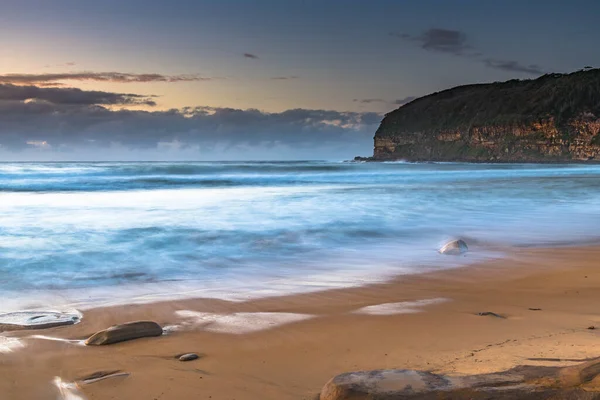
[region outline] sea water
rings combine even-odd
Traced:
[[[395,276],[458,266],[488,257],[502,257],[502,250],[514,246],[545,246],[600,240],[600,166],[569,165],[394,163],[305,162],[139,163],[0,163],[0,311],[69,305],[81,308],[133,301],[149,301],[189,296],[239,299],[359,285]],[[472,246],[465,257],[442,256],[436,251],[445,240],[461,237]]]

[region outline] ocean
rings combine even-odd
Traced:
[[[186,297],[216,297],[234,300],[367,284],[398,275],[457,267],[485,259],[499,257],[510,247],[562,245],[600,240],[600,165],[557,165],[426,163],[359,163],[303,161],[295,162],[150,163],[0,163],[0,312],[31,308],[87,307],[130,302],[143,302]],[[443,256],[436,251],[451,238],[464,238],[471,248],[464,256]]]

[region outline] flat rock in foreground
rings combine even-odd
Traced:
[[[163,332],[162,327],[155,322],[149,321],[137,321],[113,326],[105,330],[100,331],[88,338],[85,342],[86,345],[107,345],[139,338],[161,336]]]
[[[521,366],[505,371],[497,373],[466,376],[448,376],[413,370],[384,370],[353,372],[339,375],[330,380],[321,391],[320,400],[451,400],[491,400],[544,399],[593,400],[600,399],[600,388],[594,378],[600,373],[600,358],[572,367],[555,367]]]

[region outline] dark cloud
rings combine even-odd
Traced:
[[[393,104],[398,105],[403,105],[408,103],[416,99],[416,96],[407,96],[407,97],[400,99],[395,100],[393,103]]]
[[[96,91],[85,91],[75,88],[51,88],[32,86],[20,86],[0,83],[0,100],[7,101],[15,101],[19,102],[36,100],[55,104],[74,105],[140,105],[155,106],[156,104],[152,99],[153,96]]]
[[[422,48],[429,51],[452,54],[458,56],[470,58],[479,62],[490,68],[533,75],[540,75],[544,73],[543,68],[535,64],[525,65],[517,61],[511,60],[502,60],[488,57],[484,58],[484,53],[478,51],[468,44],[467,34],[461,31],[439,28],[431,28],[417,36],[412,35],[405,33],[391,33],[391,35],[409,41],[416,43]]]
[[[258,59],[260,58],[256,55],[251,53],[245,53],[242,55],[246,58],[253,59]]]
[[[24,74],[10,74],[0,75],[0,83],[34,85],[53,84],[59,81],[69,80],[74,81],[95,81],[117,83],[135,83],[158,82],[180,82],[203,81],[211,80],[220,78],[203,77],[196,75],[165,75],[153,73],[145,74],[140,74],[113,72],[73,72],[71,73]]]
[[[353,102],[357,102],[365,104],[376,103],[386,103],[387,101],[383,99],[377,98],[369,98],[365,99],[353,99]]]
[[[292,80],[299,79],[299,77],[297,76],[275,76],[277,77],[273,77],[269,78],[272,80]]]
[[[415,37],[405,33],[399,34],[391,34],[403,39],[413,41],[419,43],[420,47],[429,51],[444,52],[459,55],[465,55],[467,50],[472,49],[467,43],[467,35],[463,32],[455,30],[436,28],[432,28]]]
[[[144,152],[140,157],[166,158],[165,152],[185,152],[185,158],[211,159],[270,158],[350,158],[359,154],[368,154],[371,150],[373,133],[382,117],[379,113],[365,113],[324,110],[293,109],[276,113],[270,113],[252,109],[193,107],[163,111],[113,110],[97,105],[85,105],[74,102],[52,103],[45,101],[26,102],[11,100],[0,100],[0,152],[10,159],[32,157],[28,151],[44,152],[49,159],[104,159],[116,157],[117,151]]]
[[[516,61],[501,60],[493,59],[486,59],[482,62],[488,67],[507,71],[520,72],[535,75],[539,75],[544,74],[543,69],[539,66],[534,64],[528,65],[523,65]]]

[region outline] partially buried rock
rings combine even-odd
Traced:
[[[190,361],[198,359],[199,357],[197,354],[193,353],[187,353],[179,356],[178,355],[178,360],[181,361]]]
[[[585,400],[600,399],[600,393],[593,381],[600,372],[600,359],[595,359],[587,363],[568,367],[520,366],[503,372],[465,376],[450,376],[412,370],[384,370],[353,372],[336,376],[325,385],[320,394],[319,400],[451,400],[478,400],[555,399]]]
[[[118,370],[111,370],[109,371],[99,371],[81,378],[77,380],[78,383],[83,384],[91,384],[106,379],[118,377],[125,377],[129,376],[129,373]]]
[[[480,312],[476,314],[479,316],[489,316],[502,319],[506,319],[506,317],[500,314],[499,314],[492,312],[487,311],[485,312]]]
[[[450,255],[460,255],[468,251],[468,247],[465,241],[458,239],[460,240],[454,240],[445,244],[439,251],[441,254]]]
[[[60,326],[77,324],[81,319],[81,314],[77,312],[70,313],[66,313],[50,311],[22,311],[20,312],[16,312],[0,314],[0,331],[20,330],[29,329],[45,329]]]
[[[137,321],[113,326],[105,330],[100,331],[88,338],[85,342],[86,345],[107,345],[139,338],[161,336],[163,333],[162,327],[155,322],[149,321]]]

